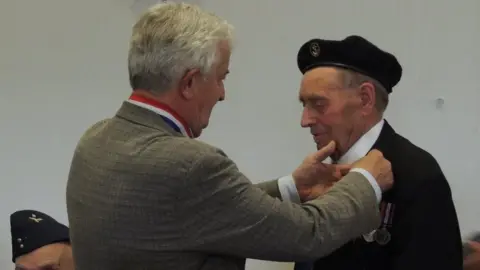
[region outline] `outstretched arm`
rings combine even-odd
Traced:
[[[191,177],[187,180],[190,188],[184,205],[186,213],[192,213],[184,221],[185,241],[186,246],[182,249],[266,260],[283,261],[296,261],[311,260],[325,255],[361,234],[372,230],[379,225],[379,215],[375,191],[367,179],[360,173],[352,171],[320,198],[301,205],[273,198],[252,184],[222,152],[199,157],[189,173]],[[205,178],[197,177],[204,174]]]

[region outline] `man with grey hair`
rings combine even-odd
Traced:
[[[388,101],[389,95],[402,77],[402,68],[395,56],[379,48],[361,36],[350,36],[340,40],[311,39],[302,45],[297,56],[297,65],[303,76],[299,93],[300,100],[304,107],[301,122],[302,127],[309,128],[318,148],[324,147],[333,139],[337,146],[329,161],[339,164],[356,162],[372,149],[380,150],[391,161],[395,182],[394,187],[382,195],[381,209],[382,223],[378,228],[352,241],[325,257],[321,254],[315,263],[297,263],[294,270],[412,270],[439,269],[462,270],[462,244],[458,221],[450,187],[438,163],[432,155],[398,134],[383,117]]]
[[[306,260],[330,253],[351,239],[379,225],[378,197],[393,184],[390,164],[379,151],[373,151],[365,158],[350,166],[329,165],[320,162],[335,150],[335,143],[331,142],[325,147],[307,157],[291,176],[254,185],[220,149],[194,139],[206,128],[214,105],[225,98],[224,81],[228,73],[231,50],[231,26],[223,20],[192,5],[167,3],[155,6],[148,10],[134,26],[129,53],[129,69],[132,94],[122,105],[114,117],[96,123],[85,132],[77,146],[72,161],[67,184],[67,208],[76,270],[179,269],[185,270],[208,269],[244,269],[245,258],[283,261]],[[303,205],[280,200],[289,183],[293,184]],[[327,186],[336,181],[336,185],[318,199]]]

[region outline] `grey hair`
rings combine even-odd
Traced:
[[[378,81],[366,75],[356,72],[348,70],[342,69],[340,74],[342,80],[343,86],[347,88],[358,87],[363,83],[368,82],[372,83],[375,89],[375,95],[376,101],[375,106],[378,112],[382,114],[384,113],[388,105],[389,101],[389,97],[388,93],[383,85]]]
[[[156,5],[147,10],[133,27],[128,58],[128,67],[131,89],[143,89],[158,93],[167,91],[191,69],[199,69],[205,75],[210,73],[214,65],[218,60],[218,44],[225,41],[232,47],[232,38],[233,26],[223,19],[213,14],[205,11],[194,5],[182,3],[171,3],[167,2]]]

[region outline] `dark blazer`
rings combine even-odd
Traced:
[[[315,261],[315,270],[437,270],[462,270],[462,243],[458,220],[449,185],[439,165],[433,156],[395,132],[386,121],[378,140],[373,147],[383,152],[384,156],[391,161],[395,181],[394,188],[383,195],[383,203],[391,203],[393,207],[391,227],[387,228],[390,234],[390,241],[385,244],[379,244],[375,241],[369,242],[362,237],[350,242],[328,256]]]

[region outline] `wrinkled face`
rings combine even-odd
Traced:
[[[355,142],[363,134],[365,123],[365,117],[371,114],[374,108],[375,97],[373,85],[369,83],[365,83],[357,88],[345,88],[341,75],[341,71],[335,68],[327,67],[320,67],[311,70],[304,74],[300,87],[299,98],[304,107],[301,120],[301,126],[309,128],[318,149],[324,146],[332,140],[336,142],[337,148],[333,157],[337,159],[341,157]]]
[[[208,74],[202,74],[197,70],[193,70],[187,73],[185,77],[182,79],[181,88],[182,94],[185,99],[189,101],[190,110],[189,117],[190,121],[187,121],[195,137],[200,136],[202,130],[208,126],[211,113],[217,102],[225,99],[225,92],[224,81],[229,71],[229,67],[231,51],[228,42],[221,42],[218,47],[218,51],[217,53],[219,61],[212,66],[212,71]]]
[[[67,244],[59,243],[44,246],[33,251],[29,253],[19,257],[15,260],[16,270],[73,270],[73,259],[71,253],[71,247]]]

